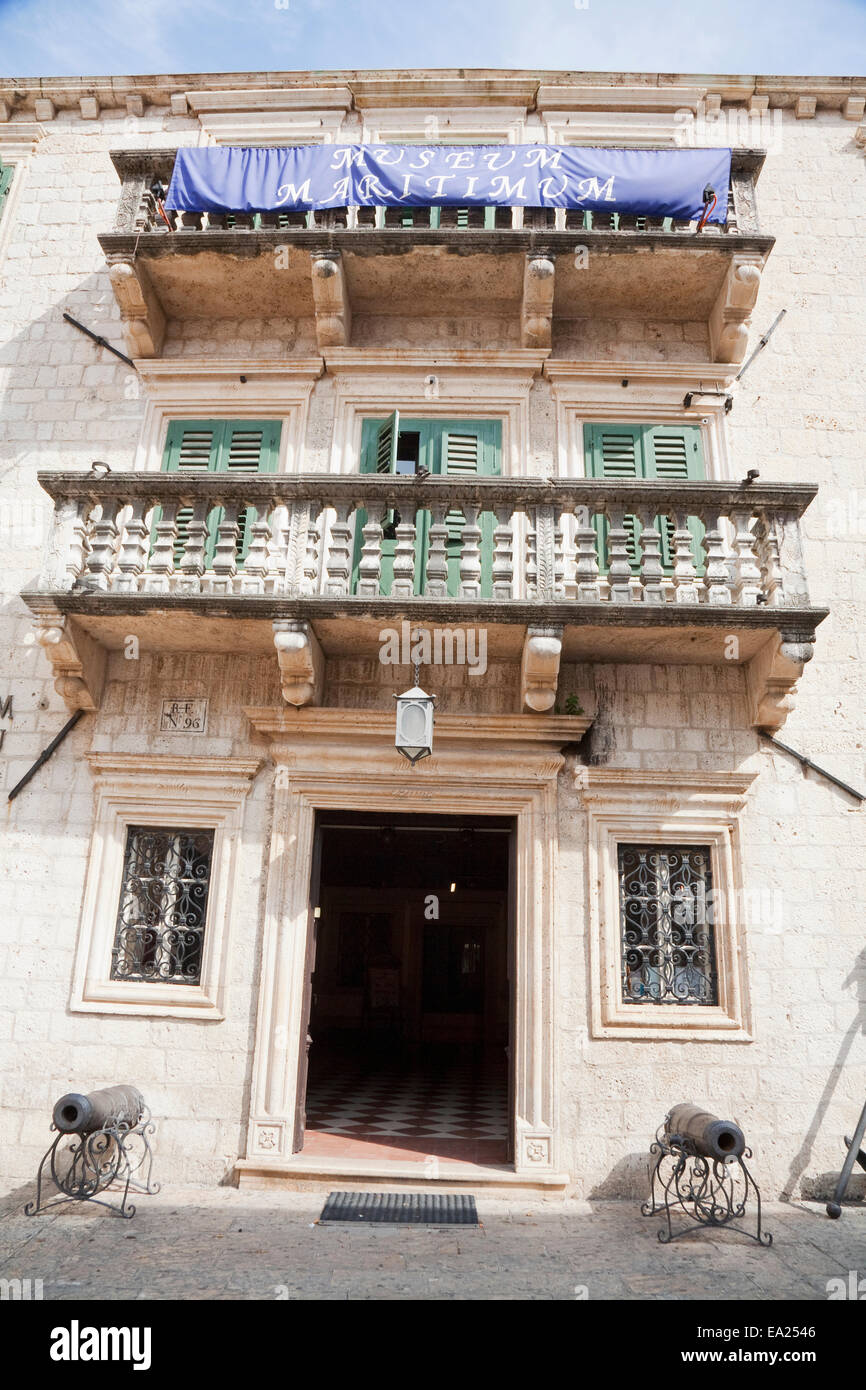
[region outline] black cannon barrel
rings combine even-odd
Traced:
[[[697,1154],[705,1157],[722,1160],[741,1157],[746,1148],[744,1133],[734,1122],[721,1119],[695,1105],[679,1104],[672,1109],[666,1117],[664,1127],[666,1135],[670,1138],[678,1136],[690,1143]]]
[[[136,1087],[123,1084],[95,1091],[86,1095],[79,1093],[67,1093],[58,1100],[53,1109],[53,1121],[56,1128],[63,1133],[88,1134],[114,1124],[121,1124],[128,1128],[134,1127],[140,1120],[145,1108],[144,1098]]]

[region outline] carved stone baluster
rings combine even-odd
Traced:
[[[447,527],[445,520],[448,510],[448,504],[444,502],[434,503],[431,509],[431,524],[429,530],[429,540],[424,593],[428,597],[446,597],[448,576],[447,555]]]
[[[673,540],[674,544],[674,573],[675,599],[677,603],[699,603],[699,595],[693,547],[694,540],[687,524],[688,517],[682,513],[672,513],[674,528]]]
[[[363,543],[359,566],[359,578],[357,592],[359,596],[370,597],[379,597],[380,591],[383,529],[378,513],[370,511],[366,522],[362,530]]]
[[[578,601],[600,602],[598,550],[598,538],[595,528],[591,525],[589,508],[582,506],[577,510],[575,536],[575,570],[576,594]]]
[[[274,506],[269,519],[269,536],[266,546],[267,557],[263,591],[270,594],[300,594],[303,574],[303,563],[306,540],[306,519],[309,513],[308,504],[297,504],[290,510],[283,504]]]
[[[88,536],[91,501],[84,499],[74,499],[65,504],[70,509],[64,514],[68,521],[68,557],[66,568],[68,583],[63,587],[72,587],[84,572],[89,547]]]
[[[171,590],[174,571],[174,559],[176,539],[178,502],[173,501],[162,504],[160,519],[155,522],[153,548],[143,578],[141,587],[143,592],[154,593],[166,593]]]
[[[139,588],[139,579],[147,564],[149,541],[149,531],[146,520],[146,515],[150,505],[146,499],[135,498],[129,505],[130,511],[123,529],[117,564],[118,574],[113,586],[116,592],[136,593]]]
[[[415,542],[415,522],[400,521],[396,528],[396,544],[393,568],[393,580],[390,597],[411,598],[414,594]]]
[[[565,597],[565,572],[564,531],[562,521],[562,513],[554,511],[553,553],[552,598],[561,599]]]
[[[609,521],[608,542],[609,559],[608,576],[611,602],[632,602],[631,580],[632,574],[628,551],[628,532],[624,525],[626,511],[624,506],[607,504],[606,508]]]
[[[705,584],[708,604],[713,605],[731,604],[730,565],[726,549],[724,519],[717,516],[711,529],[705,530],[704,545],[706,555]]]
[[[45,587],[52,589],[72,589],[84,571],[88,552],[87,539],[90,512],[93,505],[89,499],[67,498],[56,498],[46,566]]]
[[[497,506],[496,517],[497,524],[494,533],[494,548],[492,564],[492,595],[494,599],[511,599],[514,594],[513,533],[513,515],[507,504]]]
[[[477,504],[463,504],[462,509],[465,521],[461,537],[461,551],[459,567],[459,597],[464,598],[479,598],[481,594],[481,558],[480,545],[482,532],[478,524],[480,508]]]
[[[240,530],[238,522],[239,505],[228,501],[222,508],[222,514],[217,530],[217,535],[213,558],[207,584],[208,591],[215,594],[229,594],[233,592],[233,583],[237,568],[237,555]]]
[[[114,569],[118,535],[116,520],[120,504],[114,499],[102,502],[100,518],[93,522],[90,539],[90,551],[86,563],[87,576],[86,587],[104,590],[112,588],[112,573]]]
[[[754,551],[755,537],[750,528],[751,508],[735,510],[731,512],[731,519],[735,528],[732,594],[734,603],[741,607],[756,606],[761,592],[761,573]]]
[[[315,595],[319,588],[319,545],[323,528],[322,507],[320,501],[316,500],[309,503],[309,517],[306,533],[306,547],[303,574],[302,593],[306,595]]]
[[[663,582],[663,570],[661,558],[661,535],[655,524],[654,512],[643,509],[638,513],[641,527],[640,540],[640,571],[643,603],[659,605],[665,602]]]
[[[805,606],[809,605],[809,594],[799,517],[795,512],[788,510],[775,515],[774,527],[779,540],[779,552],[783,581],[784,604]]]
[[[272,534],[267,510],[259,516],[251,528],[249,548],[240,573],[240,593],[245,594],[264,594],[269,561],[269,545]]]
[[[206,562],[206,550],[208,535],[208,514],[212,503],[207,500],[199,498],[193,501],[192,514],[187,531],[187,536],[183,554],[177,571],[175,587],[177,592],[190,593],[200,592],[202,588],[202,577],[205,572]]]
[[[561,530],[558,534],[553,506],[537,506],[535,510],[530,562],[533,567],[531,596],[540,599],[550,599],[554,597],[556,578],[556,565],[557,533],[559,536],[559,546],[561,551]]]
[[[340,596],[348,594],[350,586],[351,568],[351,529],[349,518],[354,509],[354,503],[339,503],[335,508],[335,519],[331,526],[330,544],[326,564],[326,592],[330,595]]]
[[[526,558],[525,577],[526,594],[529,599],[538,598],[539,590],[538,572],[539,568],[538,549],[538,532],[537,527],[538,509],[527,513],[527,522],[525,544],[525,554]]]
[[[775,607],[784,605],[784,577],[781,565],[779,536],[772,517],[768,517],[765,513],[760,513],[757,518],[755,528],[756,550],[761,573],[762,587],[765,594],[767,605]]]

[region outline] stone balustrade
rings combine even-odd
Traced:
[[[156,183],[169,184],[175,160],[175,150],[115,151],[111,156],[123,183],[114,233],[227,232],[383,231],[444,232],[465,230],[477,232],[536,231],[653,235],[697,233],[697,222],[657,217],[592,213],[577,209],[548,209],[519,207],[419,207],[413,208],[341,207],[311,212],[290,210],[264,213],[235,213],[178,212],[162,209],[150,188]],[[733,151],[726,225],[708,224],[700,235],[714,239],[759,233],[755,200],[755,180],[763,160],[762,152],[740,149]]]
[[[39,481],[55,502],[55,522],[39,591],[132,595],[284,596],[375,605],[380,600],[562,604],[806,608],[809,603],[799,519],[818,489],[808,484],[751,486],[714,482],[687,483],[353,475],[230,475],[42,473]]]

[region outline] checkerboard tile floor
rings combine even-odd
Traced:
[[[426,1058],[414,1063],[384,1058],[364,1061],[340,1051],[311,1062],[304,1153],[316,1156],[387,1157],[419,1162],[431,1156],[480,1163],[505,1162],[507,1131],[507,1085],[504,1061]]]

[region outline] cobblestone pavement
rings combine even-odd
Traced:
[[[0,1278],[42,1279],[44,1299],[434,1299],[697,1299],[826,1300],[830,1279],[866,1279],[866,1206],[847,1208],[840,1221],[829,1221],[821,1204],[768,1205],[764,1213],[774,1244],[767,1250],[731,1233],[697,1232],[666,1248],[656,1240],[661,1218],[641,1218],[637,1201],[603,1202],[478,1197],[481,1228],[315,1225],[326,1194],[188,1187],[140,1199],[134,1219],[124,1222],[97,1207],[68,1206],[28,1219],[21,1209],[31,1190],[20,1188],[0,1201]]]

